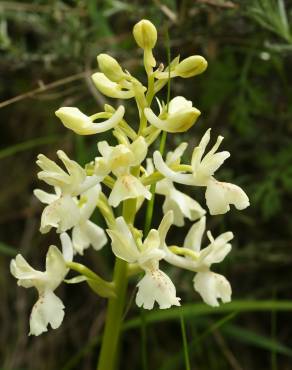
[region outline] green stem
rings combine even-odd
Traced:
[[[116,257],[114,272],[114,281],[116,289],[116,298],[109,298],[104,333],[98,363],[97,370],[114,370],[116,365],[118,349],[118,344],[122,321],[123,312],[127,287],[127,262],[126,262]]]
[[[183,313],[181,313],[180,320],[182,337],[183,341],[184,356],[185,362],[185,369],[187,370],[191,370],[190,361],[189,356],[187,339],[186,334],[185,324],[184,320]]]
[[[124,307],[125,305],[125,299],[127,290],[128,280],[127,271],[128,263],[118,258],[116,258],[113,281],[116,289],[116,298],[110,298],[108,301],[108,306],[106,316],[105,327],[102,342],[98,363],[97,370],[114,370],[116,366],[117,361],[119,338],[122,325]],[[124,202],[123,207],[123,216],[128,224],[134,222],[136,205],[135,200],[129,199]]]

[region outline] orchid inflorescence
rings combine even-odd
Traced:
[[[104,297],[113,297],[117,294],[115,282],[108,282],[84,265],[73,261],[75,255],[82,255],[89,246],[98,251],[106,245],[109,238],[114,256],[127,262],[127,277],[144,273],[137,285],[136,304],[146,309],[152,309],[156,301],[161,309],[181,305],[172,280],[158,267],[162,259],[172,265],[195,272],[193,283],[195,289],[206,303],[212,306],[219,306],[218,298],[227,303],[231,300],[231,285],[225,277],[211,271],[211,265],[222,261],[231,249],[232,232],[226,232],[214,238],[208,230],[209,245],[201,246],[206,226],[206,212],[197,201],[175,187],[175,183],[205,188],[206,204],[211,215],[223,214],[230,211],[230,204],[241,210],[249,206],[248,197],[240,187],[216,180],[214,174],[230,155],[228,151],[217,152],[224,137],[219,136],[211,149],[207,149],[210,139],[209,128],[193,151],[190,165],[181,162],[188,143],[182,143],[163,158],[163,145],[151,157],[147,156],[151,146],[161,134],[185,132],[195,124],[200,114],[199,110],[183,97],[178,96],[165,103],[158,100],[158,114],[152,105],[155,95],[175,77],[188,78],[201,74],[207,67],[207,62],[203,57],[195,55],[182,60],[177,56],[165,69],[161,64],[157,69],[153,49],[157,41],[157,30],[149,20],[142,20],[134,26],[133,35],[139,47],[143,49],[143,61],[148,80],[147,87],[120,66],[116,60],[107,54],[100,54],[97,58],[100,72],[92,74],[93,82],[99,91],[108,97],[120,99],[135,99],[138,111],[140,124],[137,130],[126,121],[124,105],[114,108],[106,103],[104,111],[88,116],[75,107],[62,107],[56,111],[56,115],[66,127],[79,135],[92,135],[111,130],[117,144],[113,146],[106,141],[97,141],[99,155],[83,168],[60,149],[56,154],[64,166],[62,167],[42,154],[38,156],[37,164],[41,170],[37,177],[55,189],[51,194],[37,188],[33,193],[45,206],[41,216],[40,233],[48,233],[53,227],[60,236],[62,252],[55,246],[50,246],[46,258],[46,269],[43,273],[32,268],[20,254],[11,261],[11,272],[18,280],[18,285],[28,288],[36,287],[39,297],[32,310],[30,321],[30,334],[38,335],[46,331],[49,323],[53,329],[60,327],[64,314],[64,304],[53,292],[62,282],[73,283],[87,282],[94,292]],[[135,216],[146,200],[150,201],[155,193],[164,197],[163,217],[158,228],[144,233],[135,226]],[[185,225],[185,219],[195,222],[190,228],[181,246],[169,245],[165,238],[172,224],[181,227]],[[89,219],[97,207],[109,228],[105,231]],[[65,280],[70,269],[80,274]],[[118,215],[119,204],[123,204],[123,215]]]

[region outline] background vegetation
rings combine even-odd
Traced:
[[[192,287],[191,274],[175,270],[168,271],[175,277],[176,284],[185,304],[183,309],[149,313],[139,311],[132,302],[133,294],[129,294],[129,304],[121,356],[123,369],[185,369],[180,321],[184,317],[191,367],[198,370],[217,369],[251,370],[256,369],[291,370],[292,344],[291,308],[292,268],[292,193],[292,113],[291,56],[292,52],[291,1],[273,0],[226,1],[220,0],[182,0],[124,1],[102,0],[40,1],[0,1],[1,136],[0,159],[1,182],[0,205],[0,316],[1,320],[0,343],[0,369],[12,370],[94,369],[105,312],[105,301],[93,295],[85,285],[62,287],[60,293],[66,305],[66,316],[61,328],[37,338],[27,337],[29,314],[36,292],[19,288],[9,273],[9,261],[19,251],[34,265],[41,268],[48,245],[57,242],[53,233],[43,236],[38,231],[41,206],[32,195],[32,190],[41,185],[37,180],[36,154],[42,152],[54,159],[57,148],[62,148],[83,164],[97,152],[95,138],[77,138],[62,126],[54,115],[54,111],[63,105],[76,106],[88,113],[98,111],[106,100],[92,86],[89,76],[96,68],[96,54],[106,52],[116,57],[127,70],[142,76],[140,52],[134,43],[131,33],[132,25],[142,18],[148,18],[157,26],[160,36],[156,55],[159,62],[166,62],[165,29],[169,29],[172,56],[198,54],[204,55],[209,62],[207,73],[188,81],[176,79],[171,85],[172,95],[182,94],[192,100],[202,112],[202,118],[184,139],[195,145],[206,128],[212,127],[214,134],[222,133],[225,138],[224,147],[233,154],[220,174],[220,180],[232,180],[245,189],[251,198],[251,207],[243,212],[232,211],[224,217],[218,216],[212,218],[208,226],[216,233],[231,229],[235,234],[233,251],[219,268],[232,282],[234,303],[215,310],[203,305]],[[114,261],[106,247],[101,254],[86,253],[87,264],[108,278]],[[168,148],[175,147],[178,137],[168,135]],[[173,229],[172,238],[181,240],[181,229]],[[194,197],[201,200],[202,194],[195,193]],[[157,214],[156,225],[161,215]]]

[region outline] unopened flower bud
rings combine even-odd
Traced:
[[[153,49],[157,41],[157,31],[155,27],[150,21],[143,19],[134,26],[133,31],[133,35],[139,47],[143,49]]]
[[[94,116],[90,117],[81,112],[78,108],[72,107],[63,107],[59,109],[55,112],[56,116],[61,120],[64,126],[72,130],[76,133],[80,135],[89,135],[104,132],[116,126],[120,122],[123,117],[125,111],[123,106],[120,106],[113,114],[110,118],[102,122],[95,123],[93,122]]]
[[[206,69],[208,64],[206,60],[202,56],[196,55],[189,57],[185,59],[176,66],[175,70],[175,74],[180,77],[185,78],[193,77],[194,76],[203,73]]]
[[[111,81],[105,74],[100,72],[95,72],[91,77],[93,81],[94,84],[101,93],[109,97],[121,99],[128,99],[134,97],[134,92],[131,90],[123,90],[122,86],[118,83]]]
[[[124,79],[125,75],[119,63],[112,57],[106,54],[101,54],[97,56],[97,59],[99,67],[99,68],[111,81],[118,82]]]

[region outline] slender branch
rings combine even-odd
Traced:
[[[34,97],[36,95],[55,88],[87,77],[88,71],[84,72],[83,72],[72,75],[71,76],[60,79],[48,84],[41,84],[41,86],[37,88],[22,94],[16,96],[7,100],[0,102],[0,109],[7,106],[25,99]]]

